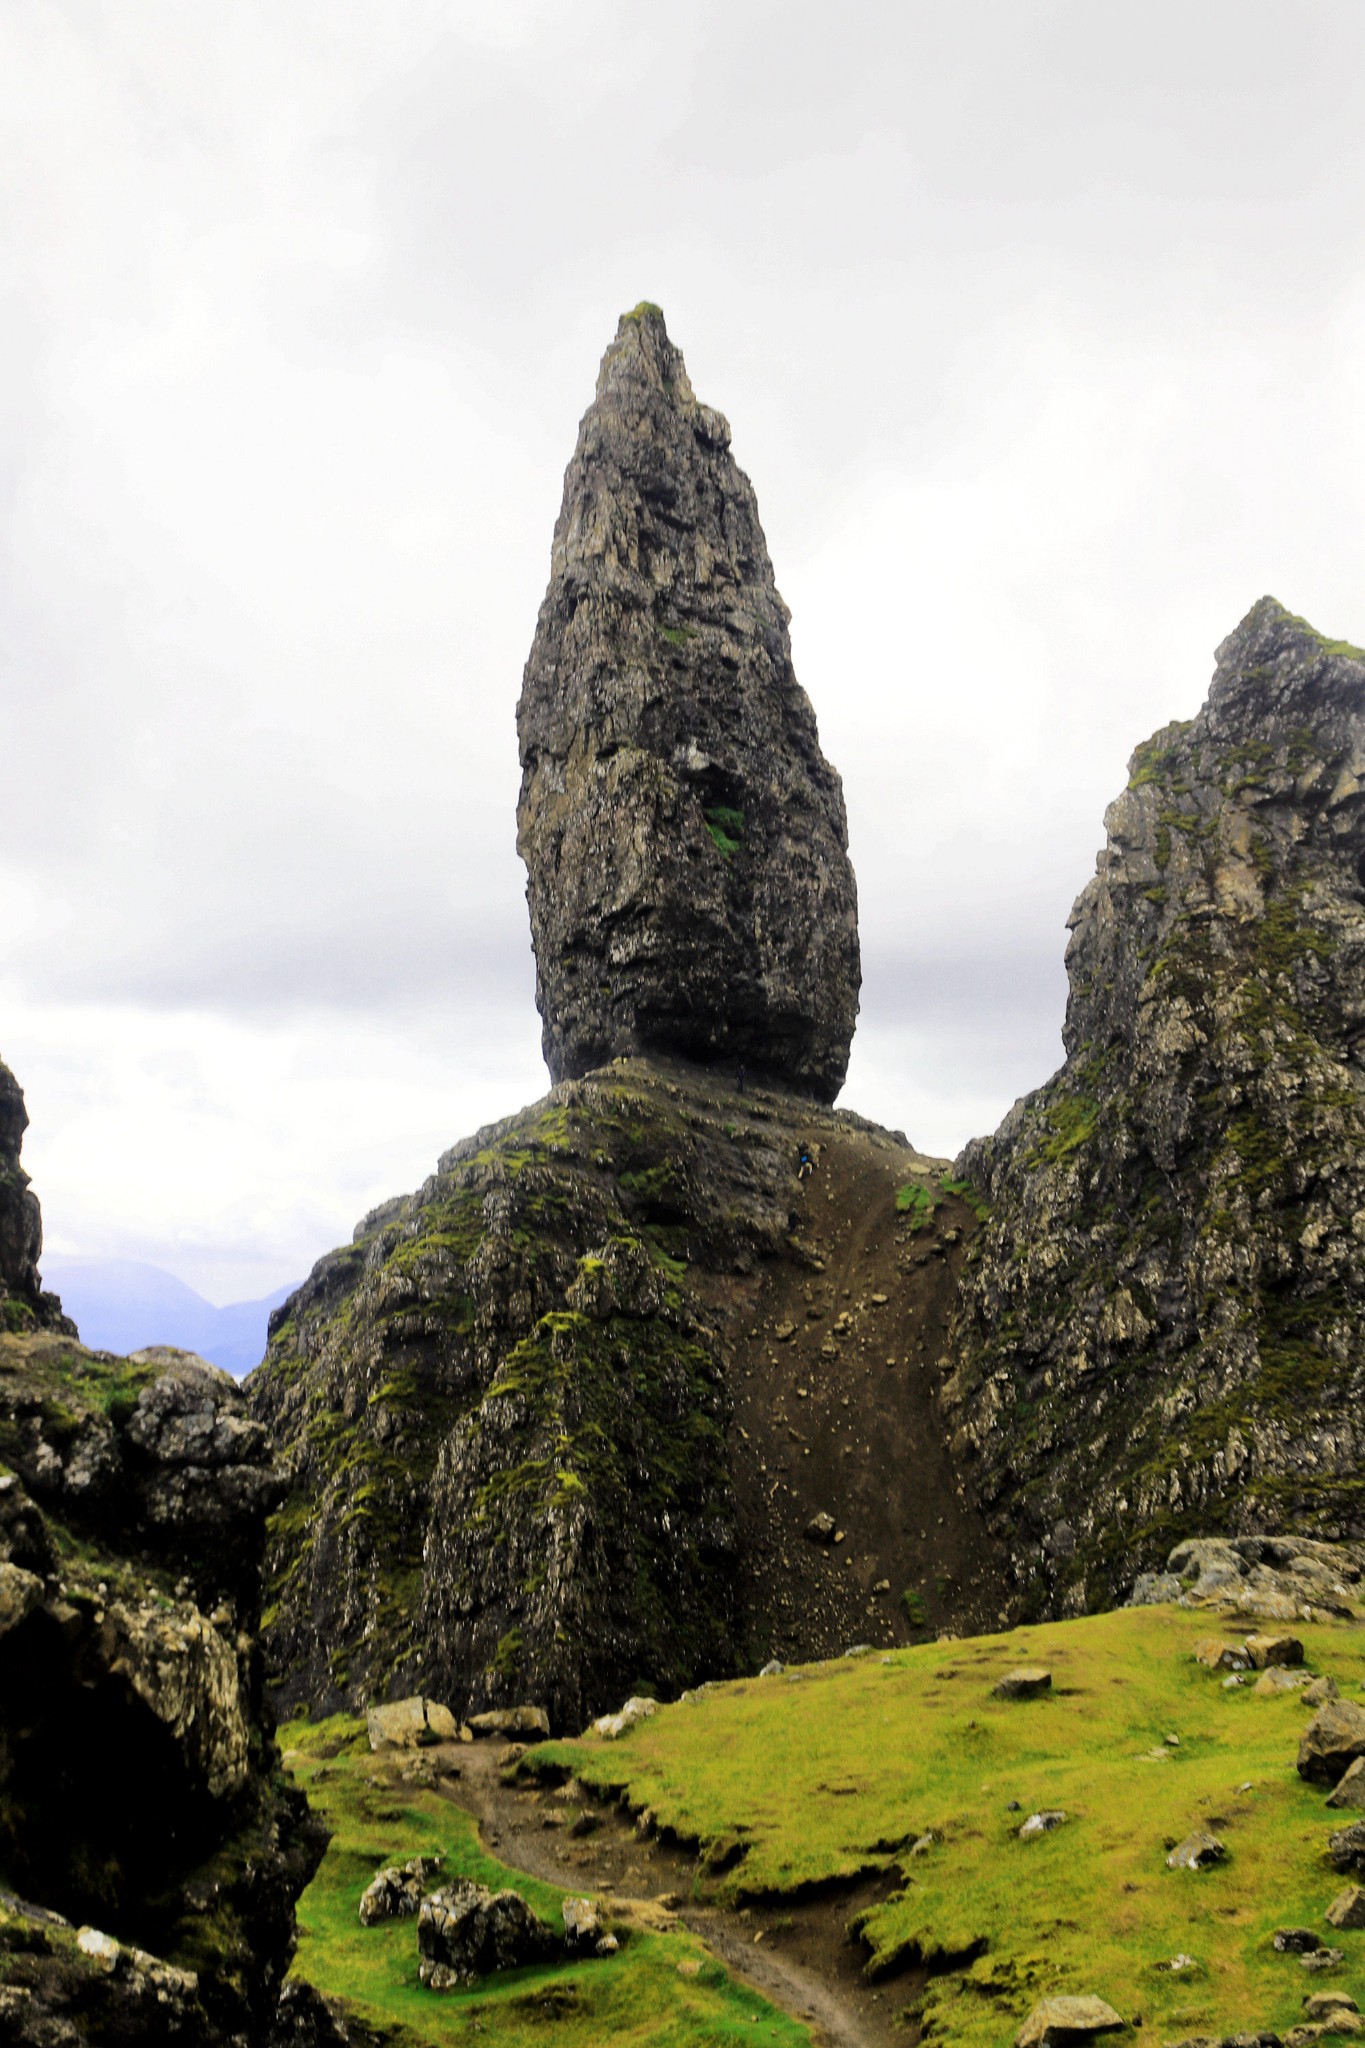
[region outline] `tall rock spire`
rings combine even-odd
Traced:
[[[20,1164],[22,1140],[29,1121],[22,1091],[11,1070],[0,1059],[0,1333],[48,1326],[75,1335],[75,1325],[63,1316],[57,1296],[43,1292],[38,1267],[42,1244],[42,1223],[39,1203]]]
[[[517,710],[522,777],[517,844],[525,862],[545,1056],[553,1077],[576,1076],[620,1053],[658,1051],[758,1072],[825,1101],[843,1083],[861,986],[855,893],[840,779],[821,753],[813,710],[792,669],[787,609],[777,591],[751,485],[730,454],[726,419],[698,401],[657,306],[642,305],[621,318],[567,470],[550,574]]]

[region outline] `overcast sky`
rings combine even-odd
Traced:
[[[0,1046],[25,1087],[50,1256],[144,1257],[224,1301],[297,1277],[377,1199],[420,1182],[446,1143],[544,1091],[516,823],[515,699],[544,584],[563,471],[620,310],[659,300],[700,397],[725,411],[757,497],[825,751],[843,775],[862,907],[863,1011],[843,1101],[949,1154],[1059,1064],[1065,924],[1136,742],[1202,701],[1216,644],[1267,590],[1335,636],[1365,638],[1365,9],[1358,0],[844,1],[414,0],[11,0],[0,12]]]

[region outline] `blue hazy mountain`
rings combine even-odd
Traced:
[[[61,1295],[65,1312],[75,1320],[85,1345],[122,1355],[157,1343],[193,1351],[240,1378],[259,1363],[264,1353],[269,1312],[294,1290],[288,1285],[259,1300],[215,1306],[169,1272],[147,1263],[115,1259],[78,1261],[48,1260],[43,1261],[43,1284]]]

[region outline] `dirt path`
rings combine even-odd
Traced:
[[[880,1877],[829,1894],[728,1911],[692,1898],[698,1864],[678,1845],[638,1836],[630,1816],[618,1806],[594,1805],[575,1784],[551,1789],[505,1785],[501,1776],[505,1752],[498,1743],[447,1744],[422,1752],[438,1790],[476,1818],[485,1844],[504,1864],[561,1888],[579,1888],[602,1903],[613,1918],[644,1929],[663,1930],[680,1922],[699,1936],[737,1978],[807,2025],[821,2048],[911,2048],[917,2031],[895,2023],[920,1987],[918,1974],[908,1972],[875,1988],[861,1976],[866,1950],[846,1932],[849,1919],[892,1889],[892,1879]],[[397,1783],[407,1758],[375,1758],[377,1777]],[[569,1831],[585,1810],[591,1815],[591,1832],[577,1836]]]
[[[886,1135],[812,1119],[813,1176],[793,1183],[794,1256],[767,1262],[753,1278],[714,1284],[710,1296],[726,1355],[739,1429],[735,1474],[745,1533],[746,1606],[763,1649],[784,1661],[838,1654],[855,1642],[898,1645],[947,1626],[959,1634],[998,1623],[1004,1598],[999,1557],[953,1458],[935,1402],[957,1276],[977,1221],[970,1206],[940,1189],[946,1162],[929,1160]],[[933,1212],[897,1210],[897,1192],[922,1187]],[[835,1520],[828,1544],[814,1543],[805,1532],[822,1512]]]

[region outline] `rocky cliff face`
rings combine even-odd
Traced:
[[[22,1140],[28,1121],[22,1090],[9,1068],[0,1060],[0,1331],[53,1327],[75,1335],[75,1326],[63,1317],[58,1297],[42,1290],[38,1266],[43,1239],[40,1206],[20,1165]]]
[[[616,1054],[653,1050],[746,1068],[830,1101],[844,1080],[860,982],[855,893],[840,781],[820,752],[813,711],[792,670],[786,608],[777,591],[751,485],[732,459],[724,417],[697,401],[658,308],[643,305],[621,319],[568,468],[550,575],[517,711],[522,774],[517,843],[525,861],[545,1055],[554,1079],[579,1075]]]
[[[1065,1067],[959,1162],[993,1204],[964,1280],[954,1337],[955,1372],[943,1399],[961,1451],[975,1455],[982,1488],[1032,1606],[1073,1610],[1110,1600],[1184,1534],[1290,1527],[1328,1537],[1365,1534],[1365,879],[1365,653],[1319,635],[1266,598],[1220,648],[1209,698],[1196,719],[1164,728],[1133,755],[1128,788],[1106,812],[1107,845],[1071,916]]]
[[[54,1331],[0,1336],[0,2036],[31,2048],[63,2048],[87,2040],[261,2045],[274,2024],[279,1987],[293,1947],[294,1901],[319,1858],[324,1840],[282,1778],[263,1707],[263,1671],[256,1639],[264,1517],[281,1490],[266,1436],[228,1376],[185,1353],[147,1352],[123,1361],[91,1353]]]
[[[704,1069],[626,1061],[557,1088],[541,1103],[449,1152],[424,1188],[373,1213],[275,1317],[266,1361],[247,1385],[252,1409],[291,1461],[291,1493],[272,1523],[266,1641],[282,1703],[325,1711],[420,1689],[463,1711],[530,1700],[572,1729],[647,1683],[665,1692],[781,1656],[829,1654],[858,1639],[902,1640],[943,1603],[935,1590],[955,1574],[957,1611],[995,1598],[972,1580],[976,1522],[937,1456],[924,1334],[913,1346],[898,1308],[901,1290],[941,1327],[969,1211],[898,1137],[774,1091],[722,1092]],[[881,1457],[903,1442],[895,1489],[887,1489]],[[816,1179],[797,1178],[802,1144],[820,1154]],[[802,1532],[819,1510],[834,1518],[818,1545]],[[922,1585],[911,1610],[885,1595]],[[843,1188],[872,1209],[849,1219]]]

